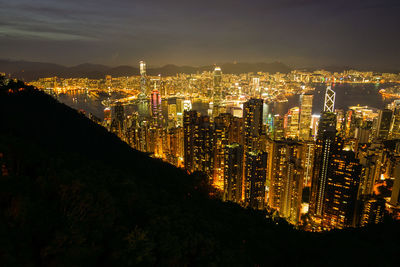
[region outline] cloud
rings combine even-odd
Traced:
[[[18,38],[23,39],[38,39],[59,40],[63,41],[64,40],[95,40],[95,39],[85,36],[73,34],[64,33],[55,31],[48,31],[40,30],[40,31],[29,29],[30,30],[18,29],[17,27],[1,26],[0,27],[0,37],[2,36]]]
[[[400,38],[395,33],[399,26],[398,14],[400,1],[396,0],[247,0],[133,0],[30,0],[4,1],[0,5],[0,57],[18,55],[29,57],[42,57],[45,62],[47,57],[60,63],[66,61],[80,63],[83,59],[82,54],[85,53],[85,59],[102,63],[125,64],[142,57],[150,58],[157,64],[165,63],[202,64],[218,61],[240,60],[244,61],[264,58],[285,59],[308,62],[324,60],[339,61],[359,61],[364,58],[380,58],[389,62],[400,61],[399,55],[393,53],[393,44],[398,43]],[[25,41],[30,41],[30,50],[18,51],[15,47],[22,47]],[[377,51],[376,47],[380,47],[382,51]]]

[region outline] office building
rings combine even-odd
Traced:
[[[299,133],[299,139],[302,140],[310,140],[311,132],[311,125],[312,111],[313,99],[313,95],[309,94],[304,94],[300,96],[300,112]]]

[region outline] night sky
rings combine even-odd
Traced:
[[[49,0],[0,0],[0,58],[49,62],[70,65],[87,62],[114,65],[126,64],[133,65],[142,58],[152,65],[173,64],[206,65],[221,62],[263,62],[280,61],[296,67],[310,66],[347,65],[365,67],[380,67],[400,69],[400,0],[336,0],[197,0]]]

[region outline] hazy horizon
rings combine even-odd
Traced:
[[[376,66],[358,66],[354,64],[345,64],[341,65],[337,64],[336,65],[332,64],[314,65],[301,66],[289,64],[285,63],[287,62],[277,60],[273,61],[231,61],[207,63],[198,65],[194,64],[179,64],[172,62],[168,62],[157,64],[153,64],[145,59],[139,59],[133,62],[128,63],[124,64],[110,64],[95,62],[81,62],[74,64],[65,64],[55,61],[56,62],[44,61],[38,61],[22,59],[0,58],[0,61],[6,61],[18,63],[19,62],[35,63],[46,64],[54,64],[68,68],[75,67],[88,64],[89,65],[99,65],[104,66],[110,68],[115,68],[123,66],[131,67],[135,68],[139,68],[139,62],[142,60],[146,62],[147,68],[151,69],[154,68],[160,68],[164,67],[168,65],[172,65],[178,67],[187,67],[200,68],[207,67],[215,65],[236,64],[282,64],[292,69],[315,69],[332,68],[353,69],[367,71],[380,71],[393,72],[395,73],[400,72],[400,67]]]
[[[28,61],[49,62],[70,66],[86,62],[115,66],[122,65],[130,65],[142,59],[152,65],[157,66],[168,64],[201,66],[222,62],[266,62],[281,61],[288,65],[299,67],[330,65],[400,69],[400,54],[398,50],[399,37],[396,33],[400,25],[399,15],[400,3],[394,0],[336,0],[319,1],[313,0],[288,0],[216,1],[206,0],[201,2],[177,0],[167,1],[154,0],[140,1],[112,0],[61,1],[40,0],[33,2],[29,0],[22,0],[15,2],[3,2],[0,11],[0,58],[23,59]]]

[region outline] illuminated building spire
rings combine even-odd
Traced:
[[[146,68],[146,64],[144,61],[140,61],[140,76],[141,74],[140,83],[140,92],[138,96],[138,106],[139,116],[141,120],[143,120],[147,117],[149,116],[149,108],[147,96],[147,85]]]
[[[146,98],[146,63],[144,61],[140,61],[140,73],[141,77],[140,82],[140,87],[141,91],[139,95],[139,99],[142,100]]]
[[[142,76],[146,76],[146,63],[144,61],[140,61],[140,75]]]
[[[335,98],[336,93],[332,90],[330,85],[328,86],[327,86],[325,95],[324,110],[326,112],[334,112]]]
[[[213,80],[214,92],[213,96],[214,102],[218,104],[221,102],[222,98],[222,87],[221,89],[222,73],[221,68],[218,66],[216,66],[213,73]]]

